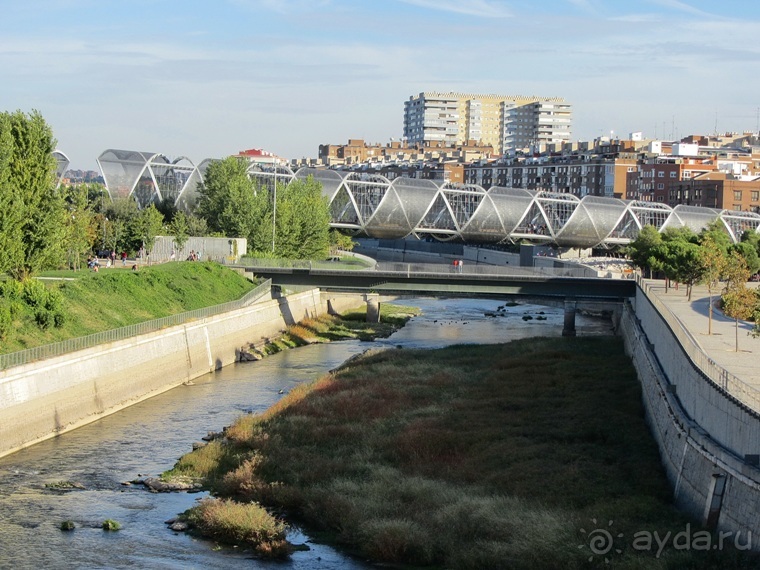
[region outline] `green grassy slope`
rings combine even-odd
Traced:
[[[64,326],[41,329],[35,322],[32,310],[25,306],[14,316],[13,329],[6,339],[0,342],[0,352],[6,353],[150,320],[238,299],[256,285],[234,271],[214,263],[191,263],[179,262],[141,268],[137,271],[117,269],[102,269],[99,273],[79,272],[79,277],[71,281],[44,281],[49,287],[57,289],[63,294]]]

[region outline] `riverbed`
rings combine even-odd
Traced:
[[[204,493],[149,493],[143,486],[122,484],[142,476],[155,476],[166,470],[209,431],[217,431],[242,414],[264,411],[297,384],[316,378],[352,356],[371,348],[435,348],[453,344],[498,343],[533,336],[560,336],[563,324],[563,310],[535,305],[504,306],[504,301],[481,299],[406,299],[399,303],[421,307],[423,313],[389,338],[371,342],[349,341],[308,346],[282,352],[258,362],[235,364],[83,427],[0,459],[0,568],[135,568],[166,569],[215,568],[364,569],[371,565],[326,546],[312,542],[295,528],[289,538],[294,543],[308,542],[309,551],[296,552],[288,563],[254,560],[246,553],[168,530],[165,521],[192,506]],[[579,335],[610,334],[610,321],[578,316],[575,323]],[[104,532],[99,525],[109,517],[123,524],[119,532]],[[62,481],[78,483],[83,489],[58,490],[53,485]],[[77,528],[69,533],[58,529],[63,520],[72,520]]]

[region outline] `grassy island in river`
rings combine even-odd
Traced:
[[[671,505],[671,492],[645,421],[636,374],[617,337],[533,338],[500,345],[464,345],[429,351],[391,349],[353,360],[332,373],[294,390],[263,414],[244,416],[226,430],[225,436],[183,457],[167,476],[199,477],[217,498],[207,499],[187,516],[207,537],[258,547],[259,554],[287,555],[283,519],[303,524],[317,537],[377,562],[445,568],[581,568],[605,566],[605,558],[616,568],[752,568],[759,562],[738,549],[675,549],[672,537],[688,528],[691,535],[703,530]],[[594,531],[609,531],[615,546],[602,555],[591,549]],[[654,533],[672,538],[664,548],[652,542],[648,550],[642,532]],[[251,521],[269,514],[261,529],[272,531],[262,543]]]

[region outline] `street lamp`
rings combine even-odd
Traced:
[[[273,155],[274,177],[274,182],[273,205],[273,214],[272,237],[272,252],[274,255],[275,249],[275,243],[276,221],[276,210],[277,188],[277,171],[276,160]]]

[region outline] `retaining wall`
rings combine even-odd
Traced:
[[[627,351],[636,367],[642,388],[642,396],[648,423],[659,446],[662,462],[674,490],[674,500],[677,505],[707,526],[722,531],[741,532],[741,544],[746,544],[749,532],[754,549],[760,548],[760,471],[752,462],[759,442],[760,419],[713,383],[691,362],[669,327],[639,288],[635,302],[635,311],[629,304],[624,308],[619,329]]]
[[[258,302],[248,307],[167,329],[0,371],[0,457],[7,454],[90,422],[236,361],[240,347],[250,342],[259,343],[276,336],[288,326],[304,318],[316,316],[331,310],[340,311],[360,305],[364,300],[362,295],[336,294],[324,298],[317,289],[284,297]]]

